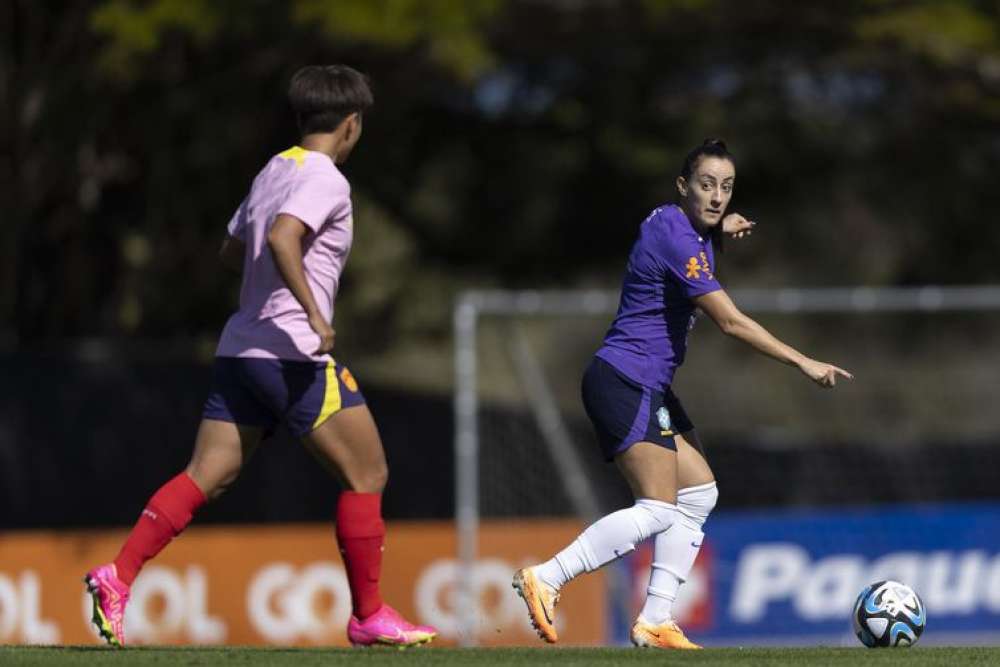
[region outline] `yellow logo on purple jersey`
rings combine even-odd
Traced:
[[[701,273],[704,273],[706,278],[712,280],[714,277],[706,254],[703,250],[700,254],[700,259],[693,256],[689,258],[686,268],[687,270],[686,277],[690,279],[697,279],[701,278]]]

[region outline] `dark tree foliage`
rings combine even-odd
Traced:
[[[24,346],[82,336],[186,337],[215,333],[234,302],[233,280],[224,276],[214,257],[226,223],[262,162],[297,139],[283,95],[289,75],[304,63],[347,62],[372,76],[377,105],[366,119],[364,139],[345,170],[354,187],[358,232],[339,308],[370,341],[388,343],[399,336],[438,337],[447,331],[451,294],[465,286],[615,285],[636,226],[651,208],[673,198],[673,181],[685,151],[708,135],[724,137],[739,159],[735,209],[760,222],[750,245],[732,245],[723,261],[725,278],[747,286],[997,282],[996,172],[1000,155],[1000,42],[997,2],[950,2],[722,0],[601,1],[299,0],[289,2],[182,0],[71,2],[13,0],[0,7],[0,190],[6,213],[0,229],[0,334],[9,345]]]

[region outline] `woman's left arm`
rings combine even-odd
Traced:
[[[809,358],[774,336],[762,326],[739,310],[724,290],[719,289],[694,298],[694,303],[707,314],[720,328],[724,333],[748,344],[758,351],[780,362],[798,367],[806,376],[821,386],[826,387],[834,386],[838,376],[853,380],[852,375],[841,368]]]

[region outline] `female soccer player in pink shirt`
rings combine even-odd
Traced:
[[[833,387],[838,377],[852,378],[850,374],[836,366],[811,359],[782,342],[736,308],[716,279],[714,250],[725,233],[738,238],[750,233],[753,224],[738,214],[725,215],[735,183],[735,162],[722,141],[708,140],[688,153],[676,182],[681,204],[657,207],[642,224],[627,263],[618,312],[601,346],[584,375],[582,387],[584,407],[593,424],[606,461],[615,461],[635,496],[635,506],[614,512],[591,525],[571,544],[545,563],[516,572],[513,584],[526,603],[531,621],[545,641],[557,641],[554,614],[561,587],[572,578],[597,569],[633,550],[641,541],[654,536],[653,562],[646,601],[630,633],[635,645],[684,649],[701,648],[687,639],[670,614],[680,584],[688,577],[702,542],[702,528],[718,497],[713,473],[705,459],[695,428],[671,387],[675,370],[683,363],[696,307],[707,313],[724,332],[769,357],[797,368],[809,379],[824,387]]]
[[[379,502],[387,479],[387,467],[380,436],[351,371],[329,356],[334,346],[333,309],[339,281],[352,244],[353,224],[349,184],[337,167],[347,159],[362,133],[362,113],[374,103],[366,78],[348,66],[306,66],[293,76],[288,94],[301,132],[301,143],[271,158],[254,180],[250,190],[230,222],[220,254],[224,264],[243,273],[239,310],[227,322],[220,339],[213,368],[213,379],[189,466],[153,494],[114,562],[90,570],[84,579],[93,597],[94,624],[111,645],[125,645],[123,619],[131,585],[142,566],[184,530],[201,504],[220,495],[237,477],[245,460],[280,421],[346,485],[336,511],[336,534],[348,576],[354,609],[346,632],[353,645],[387,644],[405,646],[428,642],[437,635],[433,627],[411,625],[381,599],[378,587],[385,530]]]

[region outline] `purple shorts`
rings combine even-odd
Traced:
[[[680,401],[668,386],[662,391],[645,387],[625,376],[604,359],[595,356],[585,372],[582,385],[582,397],[586,412],[593,424],[605,459],[609,461],[639,441],[649,442],[676,451],[675,435],[692,430],[694,426]]]
[[[216,357],[213,366],[213,376],[211,388],[203,410],[203,418],[232,422],[241,425],[261,427],[265,430],[265,437],[271,434],[278,423],[283,421],[295,437],[302,437],[316,428],[337,411],[366,403],[357,383],[348,369],[332,360],[325,362],[233,357]]]

